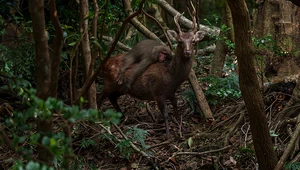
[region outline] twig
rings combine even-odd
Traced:
[[[274,170],[280,170],[284,164],[287,159],[288,155],[289,156],[293,149],[300,134],[300,115],[298,115],[298,124],[290,141],[290,142],[284,152],[277,164]]]
[[[143,12],[146,16],[150,18],[156,22],[163,32],[167,40],[169,46],[172,51],[174,50],[172,47],[171,41],[170,41],[169,37],[168,37],[166,32],[162,25],[157,21],[157,19],[147,13],[143,10]]]
[[[151,118],[153,122],[155,122],[155,118],[153,113],[150,108],[149,103],[146,104],[146,109]]]
[[[246,149],[247,145],[247,141],[248,133],[250,129],[250,127],[249,125],[245,134],[245,146],[244,146]]]
[[[168,141],[165,141],[161,143],[153,145],[146,149],[148,150],[152,149],[156,147],[163,146],[161,145],[166,145],[171,143],[170,140],[166,140]]]
[[[230,145],[219,149],[213,150],[202,152],[178,152],[174,154],[173,153],[173,158],[174,156],[183,155],[199,155],[197,156],[211,153],[219,152],[229,149],[233,146]]]

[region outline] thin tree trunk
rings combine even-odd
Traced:
[[[215,122],[215,120],[213,116],[212,112],[206,99],[203,91],[200,85],[193,69],[192,69],[189,75],[189,81],[195,94],[196,98],[197,101],[206,119],[210,121],[211,122]]]
[[[83,34],[82,40],[81,42],[82,54],[84,61],[84,74],[85,80],[89,80],[93,73],[95,71],[90,71],[90,67],[92,60],[89,37],[88,26],[88,11],[89,7],[88,4],[88,0],[80,0],[80,11],[81,27],[80,31],[82,35]],[[97,109],[96,96],[96,88],[95,83],[94,81],[88,90],[87,95],[88,103],[88,107],[92,108]],[[91,72],[92,74],[88,74]]]
[[[56,34],[54,39],[53,42],[52,50],[54,50],[50,53],[51,57],[51,79],[50,92],[50,96],[51,96],[55,98],[57,97],[57,92],[59,75],[60,63],[61,57],[61,53],[63,42],[63,31],[60,24],[57,13],[55,0],[49,0],[50,17],[56,31]]]
[[[101,63],[102,64],[98,66],[94,74],[87,80],[86,81],[83,86],[79,91],[78,89],[78,94],[73,102],[73,103],[78,102],[79,98],[89,90],[89,88],[94,82],[96,78],[101,72],[103,68],[104,64],[109,58],[113,52],[123,31],[124,31],[125,27],[129,21],[140,13],[142,12],[142,8],[144,3],[145,3],[145,0],[141,0],[138,10],[129,16],[124,20],[120,29],[115,38],[115,39],[111,45],[111,47],[110,49]]]
[[[228,51],[228,48],[224,40],[223,41],[223,37],[225,37],[233,42],[234,38],[233,37],[233,32],[232,17],[230,9],[227,2],[225,4],[225,10],[226,14],[223,18],[222,21],[226,26],[230,28],[229,32],[227,33],[226,33],[221,30],[219,36],[220,37],[218,41],[217,39],[216,48],[214,54],[214,59],[213,57],[212,65],[211,74],[217,76],[217,77],[221,77],[223,72],[224,62],[225,64],[225,58]]]
[[[212,65],[211,74],[217,76],[217,77],[221,77],[223,72],[223,68],[225,60],[225,57],[227,53],[227,49],[228,49],[223,39],[222,38],[224,35],[223,31],[221,31],[219,37],[220,35],[220,39],[218,41],[217,39],[216,48],[214,54],[214,59],[213,57]]]
[[[36,83],[37,97],[42,98],[40,99],[46,100],[49,96],[49,88],[51,77],[50,60],[48,46],[48,38],[47,38],[45,26],[44,1],[38,0],[28,0],[30,14],[32,19],[33,32],[35,44],[36,56]],[[44,120],[38,120],[37,125],[37,130],[41,135],[41,140],[45,134],[52,132],[52,117],[48,118],[50,119]],[[51,164],[53,160],[53,156],[45,147],[38,146],[37,149],[38,155],[38,159]]]
[[[251,34],[250,23],[250,19],[248,11],[246,4],[244,0],[227,0],[231,10],[233,19],[236,46],[236,50],[235,52],[237,56],[239,65],[239,82],[242,94],[248,113],[249,113],[250,125],[253,138],[253,142],[260,170],[268,170],[273,169],[276,165],[278,160],[275,153],[269,132],[267,124],[266,116],[264,110],[264,105],[262,96],[259,89],[259,83],[257,78],[255,69],[254,64],[254,54]]]

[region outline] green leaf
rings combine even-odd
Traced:
[[[50,138],[48,136],[44,136],[42,140],[42,144],[48,146],[49,146],[50,142]]]
[[[70,43],[69,42],[68,46],[75,46],[77,42],[75,41]]]
[[[193,142],[193,140],[191,136],[188,140],[188,144],[189,148],[192,148]]]
[[[39,170],[40,168],[40,164],[36,162],[30,161],[29,161],[25,167],[25,170]]]

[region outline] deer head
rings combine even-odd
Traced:
[[[168,35],[172,41],[178,42],[178,45],[181,45],[183,49],[183,51],[184,57],[188,58],[192,56],[193,54],[193,52],[194,44],[199,41],[203,39],[205,35],[205,32],[201,31],[197,31],[196,33],[196,12],[194,6],[192,5],[193,10],[193,14],[190,13],[191,17],[192,15],[193,22],[193,26],[191,31],[187,32],[182,32],[178,21],[179,19],[183,14],[178,14],[174,17],[174,21],[176,25],[178,30],[178,35],[177,32],[173,30],[169,30],[167,31]]]

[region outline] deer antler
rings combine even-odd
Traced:
[[[196,30],[196,22],[197,24],[196,17],[196,10],[192,2],[193,1],[190,1],[192,9],[193,9],[193,10],[192,14],[190,10],[188,7],[188,11],[193,21],[193,25],[192,30],[194,33]]]
[[[180,25],[178,21],[179,19],[183,14],[184,13],[181,14],[179,13],[178,12],[174,18],[174,21],[177,27],[179,33],[183,32],[181,30],[181,29]]]

